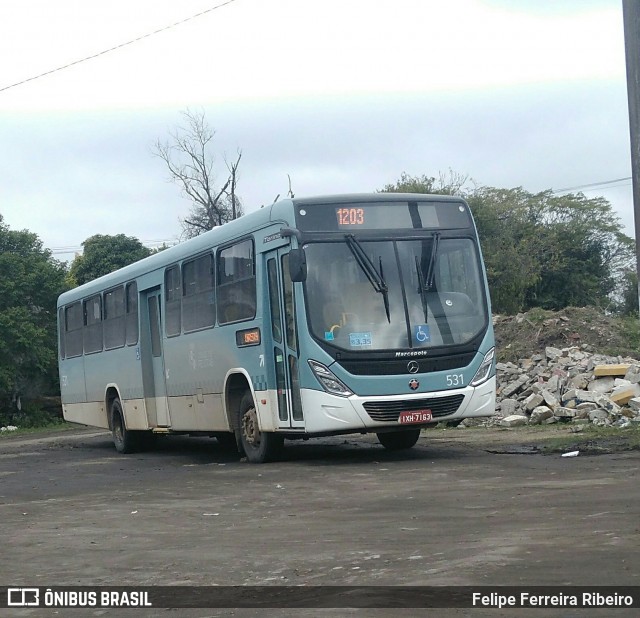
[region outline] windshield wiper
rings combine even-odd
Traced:
[[[421,300],[424,314],[425,324],[428,323],[428,315],[427,292],[423,274],[420,265],[419,257],[415,254],[415,263]]]
[[[346,234],[345,239],[349,248],[361,269],[366,275],[374,290],[382,295],[387,319],[390,324],[390,312],[388,288],[383,275],[382,258],[380,257],[379,265],[380,271],[378,271],[358,241],[353,234]]]
[[[435,268],[440,237],[440,232],[434,232],[430,258],[427,269],[426,278],[423,274],[419,259],[417,255],[414,256],[415,258],[416,273],[418,278],[420,294],[426,323],[428,318],[427,293],[434,288]]]
[[[426,290],[428,291],[432,290],[434,286],[435,264],[437,257],[437,255],[440,237],[440,232],[434,232],[433,237],[433,242],[432,249],[425,280]]]

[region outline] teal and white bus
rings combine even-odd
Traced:
[[[386,449],[408,449],[417,442],[422,428],[440,421],[456,422],[468,417],[491,416],[495,406],[495,354],[488,288],[476,230],[468,205],[458,197],[414,194],[376,193],[283,200],[60,295],[58,305],[60,382],[65,420],[111,430],[117,451],[134,452],[156,434],[176,433],[215,436],[222,444],[235,445],[252,463],[277,459],[285,440],[373,431]]]

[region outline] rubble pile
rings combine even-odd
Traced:
[[[640,361],[632,358],[613,357],[590,353],[586,346],[564,348],[546,347],[544,352],[515,362],[497,362],[497,398],[496,415],[490,419],[487,424],[508,427],[557,423],[571,423],[577,432],[582,425],[612,426],[622,428],[640,425]]]

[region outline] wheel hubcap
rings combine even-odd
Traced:
[[[121,423],[118,421],[116,421],[115,429],[115,433],[116,439],[120,442],[122,442],[123,438],[123,431]]]
[[[243,434],[248,444],[255,446],[259,445],[260,441],[260,434],[258,426],[257,416],[255,408],[250,408],[243,414],[242,425]]]

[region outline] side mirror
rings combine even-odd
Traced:
[[[289,250],[289,271],[290,277],[293,282],[302,282],[306,280],[307,276],[307,269],[306,254],[303,248],[298,248]]]

